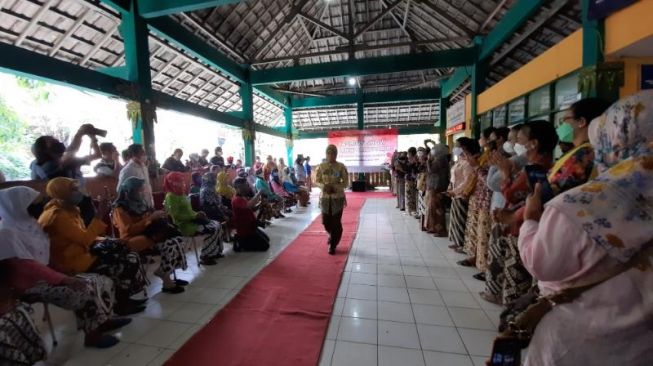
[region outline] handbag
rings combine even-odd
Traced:
[[[561,304],[570,303],[579,297],[588,290],[632,268],[636,268],[643,270],[649,266],[648,259],[653,253],[652,239],[636,254],[626,263],[614,267],[608,270],[601,276],[581,285],[564,289],[553,294],[539,297],[536,302],[527,307],[521,314],[517,315],[514,321],[509,323],[507,327],[498,338],[506,338],[513,337],[519,339],[524,348],[528,345],[541,319],[556,306]]]

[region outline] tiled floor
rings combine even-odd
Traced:
[[[420,231],[418,221],[394,209],[394,201],[387,199],[368,199],[362,211],[358,234],[343,277],[319,365],[348,366],[385,365],[391,366],[434,365],[483,365],[494,337],[499,308],[480,299],[477,294],[484,285],[471,277],[475,271],[454,264],[462,257],[447,249],[447,239],[437,239]],[[266,253],[234,253],[227,243],[225,257],[214,267],[197,268],[193,255],[189,255],[189,269],[178,276],[192,282],[185,293],[178,295],[159,294],[160,282],[156,279],[149,287],[150,299],[146,312],[135,316],[133,323],[115,333],[121,340],[120,344],[108,350],[84,349],[82,334],[76,331],[72,313],[51,307],[52,314],[59,342],[47,363],[53,365],[160,365],[206,323],[262,268],[273,259],[319,214],[315,196],[308,209],[298,209],[284,220],[277,220],[267,230],[272,239],[272,249]],[[47,326],[40,319],[43,310],[37,307],[35,317],[49,345]],[[149,265],[151,272],[156,265]]]
[[[52,317],[59,343],[47,361],[47,365],[67,365],[94,366],[103,365],[120,366],[127,365],[150,366],[162,364],[197,331],[205,324],[259,271],[273,259],[320,214],[315,193],[312,202],[307,208],[297,208],[284,219],[274,221],[272,225],[265,230],[271,237],[271,250],[265,253],[234,253],[230,244],[225,244],[225,257],[215,266],[198,268],[193,253],[188,253],[189,269],[184,272],[178,271],[178,277],[191,281],[184,294],[172,295],[160,293],[161,282],[150,274],[157,266],[153,264],[148,266],[150,277],[153,281],[148,290],[150,298],[145,312],[134,316],[132,323],[114,334],[122,340],[116,347],[105,350],[83,348],[83,335],[75,329],[75,322],[72,313],[50,306]],[[40,320],[44,310],[39,306],[35,306],[34,318],[45,336],[46,344],[50,345],[50,338],[46,323]]]
[[[448,249],[449,240],[436,238],[421,231],[417,220],[406,215],[394,208],[396,201],[387,199],[368,199],[362,211],[358,234],[351,253],[339,291],[319,365],[346,366],[414,366],[463,366],[484,365],[493,341],[500,308],[482,300],[478,295],[484,284],[472,278],[475,270],[458,266],[455,262],[464,257]]]

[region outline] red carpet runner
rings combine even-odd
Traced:
[[[360,211],[367,197],[390,197],[390,193],[347,193],[348,206],[343,213],[343,236],[336,256],[328,256],[327,251],[327,235],[324,231],[319,217],[303,232],[272,262],[260,272],[206,325],[198,332],[167,361],[166,365],[218,365],[222,366],[317,365],[349,250],[356,234]]]

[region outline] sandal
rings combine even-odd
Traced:
[[[498,296],[488,293],[485,291],[481,292],[480,291],[479,295],[482,299],[488,302],[498,305],[503,305],[502,301],[500,300]]]
[[[181,286],[177,285],[176,285],[173,287],[168,288],[164,287],[162,288],[162,292],[164,293],[173,294],[177,294],[181,293],[185,291],[185,288]]]
[[[485,273],[481,272],[477,273],[478,274],[473,275],[473,278],[480,281],[486,281],[486,277]]]
[[[119,339],[111,335],[107,335],[101,334],[96,336],[87,335],[85,338],[84,345],[86,347],[91,347],[100,349],[104,349],[112,347],[119,343]]]
[[[112,331],[120,328],[132,322],[132,318],[114,318],[106,321],[95,330],[99,333],[103,333]]]
[[[475,263],[470,260],[470,258],[467,258],[463,260],[457,262],[457,264],[466,267],[471,267],[475,266]]]

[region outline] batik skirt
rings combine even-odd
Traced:
[[[426,216],[427,210],[427,202],[426,204],[427,199],[426,197],[427,193],[424,191],[419,191],[418,189],[417,196],[417,213],[420,218],[424,218]]]
[[[86,287],[83,289],[77,289],[66,286],[55,286],[42,282],[32,288],[27,290],[24,295],[36,301],[54,305],[64,309],[74,311],[76,317],[78,329],[82,329],[87,333],[95,330],[101,325],[111,318],[114,300],[114,289],[113,281],[107,277],[96,274],[88,273],[82,273],[75,276],[86,281]]]
[[[518,245],[518,237],[510,235],[505,235],[502,239],[505,243],[505,253],[503,269],[504,282],[503,285],[503,304],[507,305],[511,304],[522,296],[527,293],[532,286],[533,278],[523,265],[519,252]]]
[[[508,247],[507,238],[503,233],[504,231],[504,225],[495,222],[492,227],[488,248],[488,253],[487,264],[485,272],[486,276],[486,294],[490,295],[501,302],[503,294],[503,288],[505,280],[504,273],[504,265],[506,253],[506,248]]]
[[[114,239],[105,239],[95,243],[91,248],[91,253],[97,257],[95,263],[91,266],[87,272],[96,273],[110,278],[113,282],[117,291],[125,292],[131,295],[141,292],[147,284],[146,276],[142,267],[139,254],[131,250],[127,247],[119,243]]]
[[[201,235],[205,236],[204,238],[204,242],[201,253],[201,256],[207,258],[214,258],[222,254],[223,249],[223,245],[221,235],[221,225],[216,221],[212,220],[208,220],[204,223],[198,225],[196,235],[200,236]]]
[[[437,192],[433,188],[426,191],[426,197],[425,201],[426,211],[423,218],[423,229],[439,237],[445,237],[447,236],[445,207],[442,193]]]
[[[417,212],[417,195],[416,180],[405,180],[405,208],[408,213],[413,213]]]
[[[180,269],[184,270],[187,269],[187,263],[185,250],[182,236],[176,236],[155,244],[156,250],[160,253],[161,259],[160,267],[157,272],[164,274],[170,274],[176,269]]]
[[[13,310],[0,316],[0,365],[32,365],[46,358],[47,352],[43,341],[31,316],[33,312],[32,308],[25,304],[18,304]]]
[[[463,198],[453,198],[450,214],[449,236],[449,240],[453,242],[456,246],[462,247],[465,242],[465,232],[468,210],[468,201]]]
[[[464,250],[468,256],[476,258],[476,268],[484,272],[487,265],[487,257],[488,245],[491,229],[491,217],[490,210],[492,191],[488,189],[485,183],[487,174],[483,174],[480,170],[479,174],[474,192],[469,202],[469,208],[465,234]]]

